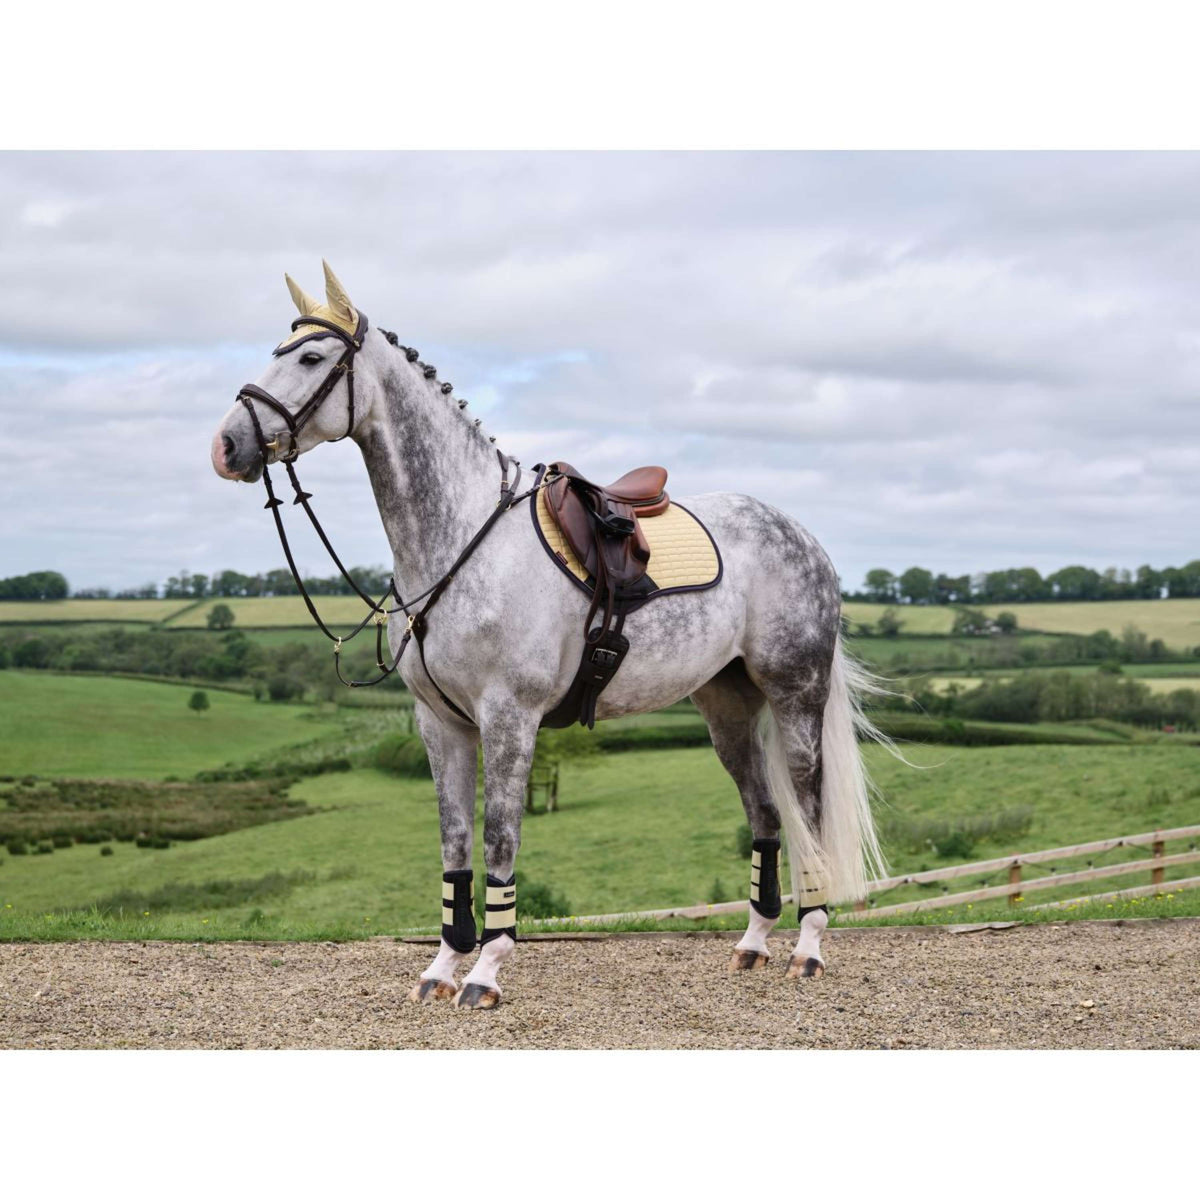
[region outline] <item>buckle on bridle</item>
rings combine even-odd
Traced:
[[[294,461],[298,456],[298,449],[294,438],[290,430],[282,429],[277,431],[271,439],[264,442],[265,450],[275,455],[277,461],[284,462]],[[286,445],[283,439],[288,439]]]

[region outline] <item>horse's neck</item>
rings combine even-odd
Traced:
[[[491,511],[498,499],[501,473],[496,450],[458,408],[457,402],[428,383],[403,360],[384,371],[381,394],[355,438],[361,449],[395,561],[397,587],[405,601],[429,587],[448,571],[460,552]]]

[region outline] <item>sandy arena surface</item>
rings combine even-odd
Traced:
[[[713,936],[642,936],[576,941],[525,941],[503,975],[504,1004],[488,1013],[409,1003],[407,995],[433,948],[383,939],[351,944],[271,944],[85,943],[0,946],[0,1048],[1198,1048],[1200,1044],[1200,920],[1034,926],[966,933],[937,929],[845,929],[826,933],[827,974],[817,981],[785,982],[788,941],[774,939],[767,969],[730,976],[725,972],[733,941]]]

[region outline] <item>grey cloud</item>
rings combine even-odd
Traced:
[[[1190,154],[9,154],[0,159],[0,464],[0,501],[8,514],[0,573],[57,566],[78,585],[135,583],[180,569],[259,568],[280,561],[255,491],[218,482],[207,464],[207,439],[240,382],[257,374],[291,317],[282,271],[315,291],[324,254],[371,318],[420,348],[523,462],[563,457],[597,476],[656,459],[670,466],[676,494],[744,486],[797,515],[822,539],[851,585],[868,566],[923,564],[956,573],[1004,564],[1181,562],[1200,553],[1192,538],[1200,432],[1200,307],[1193,282],[1200,267],[1200,155]],[[352,561],[384,561],[386,549],[357,454],[341,445],[304,460],[324,519]],[[325,573],[318,547],[304,546],[305,566]]]

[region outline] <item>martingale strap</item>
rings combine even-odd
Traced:
[[[507,881],[503,881],[488,873],[486,879],[487,883],[485,917],[485,926],[480,945],[484,945],[505,933],[516,941],[516,897],[515,874]]]

